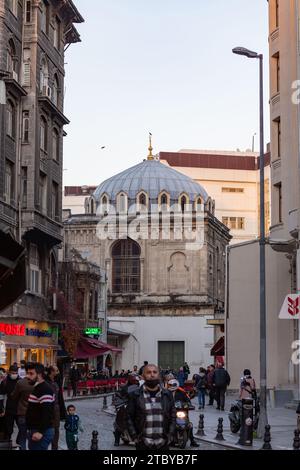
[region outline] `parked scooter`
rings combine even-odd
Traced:
[[[231,406],[229,414],[230,425],[230,429],[232,433],[238,433],[241,427],[242,405],[242,400],[237,400],[231,404]],[[257,398],[253,400],[254,412],[253,430],[256,431],[258,426],[260,406],[259,405],[259,399]]]

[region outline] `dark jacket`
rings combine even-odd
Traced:
[[[213,384],[217,387],[222,388],[226,388],[230,383],[230,377],[226,369],[222,368],[218,368],[214,371],[213,380]]]
[[[34,386],[30,384],[27,378],[25,378],[18,381],[11,395],[11,398],[16,402],[17,406],[17,415],[20,416],[25,416],[26,414],[28,404],[28,400],[30,393],[34,390]]]
[[[55,397],[52,389],[46,381],[44,381],[35,385],[33,390],[28,399],[28,405],[26,415],[26,424],[28,429],[37,431],[43,434],[46,430],[53,427],[54,423],[54,407]]]
[[[2,395],[7,397],[5,409],[5,413],[11,415],[17,415],[17,403],[16,401],[12,399],[12,394],[17,384],[18,380],[18,379],[15,380],[11,379],[9,375],[7,375],[7,377],[1,382],[0,387],[0,395]],[[3,404],[0,406],[3,407]]]
[[[198,379],[196,384],[196,388],[197,390],[206,389],[207,387],[207,378],[205,374],[204,375],[200,375],[199,373]]]
[[[79,381],[80,379],[80,373],[78,369],[72,367],[70,370],[70,372],[69,377],[71,382],[74,383]]]
[[[129,399],[127,409],[128,418],[127,419],[128,429],[130,436],[134,439],[142,435],[145,427],[146,417],[146,412],[144,396],[144,387],[142,386],[129,395]],[[165,389],[162,389],[162,407],[164,418],[163,423],[164,433],[166,437],[171,435],[175,432],[176,422],[176,411],[173,397],[171,392]]]

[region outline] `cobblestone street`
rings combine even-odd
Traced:
[[[89,450],[90,448],[93,430],[98,431],[99,435],[99,450],[134,450],[134,446],[121,446],[118,448],[113,446],[114,439],[113,432],[113,425],[114,417],[102,411],[102,406],[103,398],[97,399],[90,399],[75,401],[76,411],[80,417],[85,432],[79,434],[79,444],[78,446],[79,450]],[[67,450],[65,439],[64,423],[62,421],[61,426],[61,430],[59,446],[61,450]],[[205,443],[201,443],[199,449],[200,450],[223,450],[221,447]]]

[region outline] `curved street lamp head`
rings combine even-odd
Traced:
[[[235,54],[245,56],[249,58],[258,58],[259,56],[259,54],[255,52],[250,50],[243,47],[237,47],[231,50]]]

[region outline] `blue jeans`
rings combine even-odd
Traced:
[[[205,389],[202,389],[198,390],[198,397],[199,407],[203,407],[204,409],[205,405]]]
[[[47,430],[43,432],[43,436],[41,440],[37,442],[33,441],[32,440],[31,438],[34,433],[39,431],[35,430],[32,430],[28,431],[28,442],[29,440],[28,446],[29,450],[38,451],[43,450],[41,451],[48,450],[49,446],[53,440],[55,431],[54,432],[54,428],[48,428]]]
[[[18,416],[17,419],[18,433],[16,441],[17,443],[21,448],[21,450],[26,450],[27,434],[26,420],[25,416]]]

